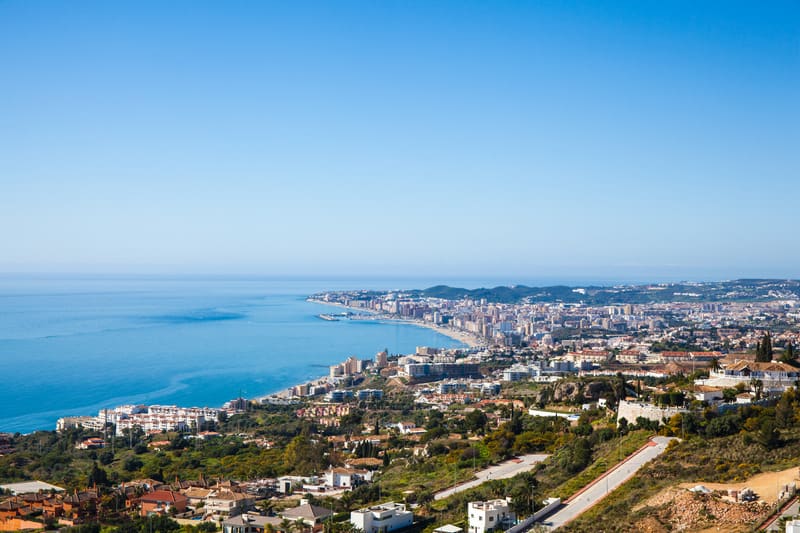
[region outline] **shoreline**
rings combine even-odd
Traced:
[[[379,320],[423,327],[460,342],[470,348],[478,348],[486,346],[486,342],[475,335],[471,333],[435,324],[419,319],[414,319],[391,316],[371,310],[349,306],[339,303],[314,299],[310,297],[305,300],[314,303],[337,307],[360,313],[369,313],[375,316]]]
[[[386,315],[372,310],[347,306],[343,304],[334,302],[328,302],[307,297],[305,301],[345,309],[351,311],[374,316],[376,320],[416,326],[429,329],[449,338],[465,344],[469,348],[478,348],[485,347],[486,343],[473,334],[434,324],[417,319],[398,318]],[[293,385],[275,392],[253,398],[260,403],[270,398],[274,398],[282,400],[291,400],[297,398],[292,391],[295,387],[310,384],[320,384],[328,379],[324,376]]]
[[[467,332],[463,332],[417,319],[398,318],[390,316],[371,310],[346,306],[339,303],[327,302],[306,297],[305,301],[318,304],[338,307],[363,314],[369,314],[377,321],[410,325],[429,329],[463,344],[468,348],[477,348],[487,345],[475,336]],[[304,381],[285,386],[276,390],[256,395],[251,399],[259,403],[269,398],[275,398],[286,401],[296,398],[292,392],[295,387],[310,384],[320,384],[326,380],[328,373],[321,373],[318,377],[310,378]],[[53,431],[48,427],[38,427],[30,430],[7,430],[12,433],[31,434],[40,431]],[[54,425],[57,418],[68,416],[93,416],[88,413],[84,415],[74,414],[72,409],[69,414],[58,413],[62,416],[56,416],[52,423]],[[215,406],[207,404],[204,406],[216,409],[221,409],[223,405]],[[6,431],[3,427],[0,431]],[[103,405],[109,403],[104,401]],[[202,401],[196,404],[201,405]]]
[[[348,306],[335,302],[328,302],[307,297],[307,302],[336,307],[359,313],[372,315],[377,320],[416,326],[429,329],[449,338],[465,344],[469,348],[476,348],[485,347],[486,343],[473,334],[456,330],[417,319],[395,318],[372,310]],[[275,392],[256,397],[254,400],[260,403],[270,398],[288,401],[297,398],[292,391],[295,387],[310,384],[320,384],[328,379],[326,374],[317,378],[290,386]]]

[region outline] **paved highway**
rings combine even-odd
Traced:
[[[434,500],[440,500],[462,491],[472,488],[492,479],[504,479],[512,477],[518,474],[532,469],[538,463],[550,456],[546,454],[528,454],[499,464],[475,473],[476,479],[452,487],[439,492],[434,495]]]
[[[650,445],[633,454],[625,461],[608,473],[601,476],[575,496],[558,511],[552,515],[544,519],[544,524],[552,529],[556,529],[574,519],[598,502],[630,478],[645,464],[665,451],[668,444],[674,437],[658,437],[651,438]]]

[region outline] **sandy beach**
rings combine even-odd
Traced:
[[[376,320],[408,324],[430,329],[450,338],[458,341],[472,348],[480,347],[487,345],[481,339],[470,333],[449,328],[445,326],[437,325],[421,320],[398,318],[390,316],[366,309],[347,306],[339,303],[329,302],[308,298],[308,301],[325,305],[338,307],[361,314],[370,315],[369,320]],[[293,398],[293,390],[294,386],[269,394],[258,397],[257,400],[262,401],[271,398],[286,400]],[[326,381],[326,376],[320,377],[297,385],[312,384],[321,384]],[[361,320],[368,320],[366,317]]]
[[[485,346],[486,342],[477,336],[471,333],[417,319],[399,318],[381,313],[371,310],[343,305],[343,304],[308,298],[308,301],[324,305],[333,306],[349,310],[354,312],[373,315],[375,320],[381,320],[389,322],[393,322],[409,324],[430,329],[435,331],[440,334],[461,342],[472,348]]]

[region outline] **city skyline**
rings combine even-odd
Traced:
[[[3,198],[0,273],[102,273],[336,276],[502,277],[516,283],[545,278],[603,278],[635,281],[731,279],[741,277],[798,278],[800,254],[795,233],[800,170],[800,9],[796,3],[713,2],[656,4],[583,2],[551,4],[453,2],[300,4],[208,3],[56,3],[0,2],[0,53],[6,72],[0,90],[0,189]]]

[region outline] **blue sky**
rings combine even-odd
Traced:
[[[799,199],[800,195],[800,5],[796,2],[251,2],[82,2],[0,1],[0,225],[0,272],[106,272],[323,275],[580,276],[707,279],[746,276],[800,277]]]

